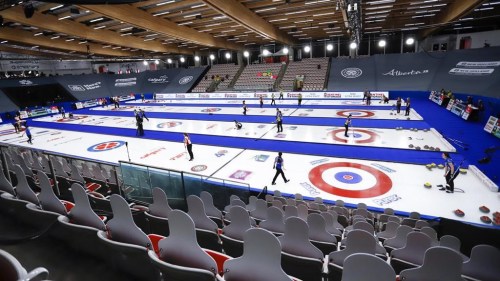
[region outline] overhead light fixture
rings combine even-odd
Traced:
[[[304,49],[305,52],[308,53],[311,51],[311,47],[309,46],[305,46]]]
[[[7,40],[4,40],[0,42],[0,44],[4,44],[8,42]]]
[[[161,12],[153,14],[154,17],[159,16],[171,13],[168,11],[163,11],[165,12]]]
[[[155,61],[156,66],[157,65],[159,64],[159,60],[157,58]]]
[[[414,44],[415,41],[414,38],[411,37],[406,40],[406,45],[410,45]]]
[[[60,5],[58,5],[49,9],[51,11],[64,7],[64,5],[62,4]]]
[[[378,46],[381,47],[385,47],[386,45],[386,41],[385,40],[381,40],[378,42]]]
[[[289,50],[286,46],[284,49],[283,47],[283,52],[284,54],[288,54],[289,52]]]
[[[231,54],[228,52],[225,53],[225,58],[228,59],[232,58],[231,57]]]
[[[212,59],[212,62],[215,58],[216,57],[212,54],[211,53],[209,57],[211,61]]]
[[[39,36],[43,34],[43,32],[37,32],[39,33],[35,33],[34,36]]]
[[[333,44],[327,44],[326,48],[327,48],[328,51],[332,51],[333,49]]]
[[[200,57],[199,56],[195,56],[194,59],[194,60],[198,62],[199,60],[200,62]]]
[[[143,65],[147,66],[148,64],[148,63],[145,59],[143,62]]]
[[[184,57],[180,57],[180,62],[183,63],[185,62],[185,58]]]
[[[64,16],[60,18],[57,19],[59,20],[63,20],[71,17],[71,15],[68,15]]]
[[[105,18],[101,17],[99,18],[93,19],[89,21],[91,23],[103,20]]]
[[[263,53],[264,56],[266,56],[270,55],[270,52],[266,49],[264,49],[262,53]]]
[[[350,49],[356,49],[358,45],[356,42],[351,42],[350,45]]]
[[[169,0],[171,1],[160,2],[162,3],[157,3],[156,6],[160,6],[168,4],[173,3],[176,1],[174,0]]]
[[[243,53],[244,57],[247,57],[248,58],[250,54],[248,51],[244,51]]]
[[[172,63],[172,59],[168,58],[167,61],[168,64],[171,64]]]

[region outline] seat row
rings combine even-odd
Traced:
[[[328,273],[330,280],[338,280],[343,272],[343,261],[349,256],[360,251],[370,253],[376,257],[378,245],[374,237],[374,230],[365,228],[367,224],[366,218],[353,216],[354,225],[340,244],[340,251],[336,251],[337,237],[327,230],[327,220],[331,231],[340,230],[341,226],[334,226],[333,212],[310,213],[305,221],[297,216],[291,216],[285,221],[284,231],[276,232],[276,223],[283,214],[277,206],[267,207],[268,218],[259,222],[260,229],[270,229],[281,244],[283,270],[289,274],[308,280],[314,276],[321,277]],[[76,206],[81,206],[82,212],[69,202],[61,202],[54,194],[48,178],[40,171],[40,194],[35,194],[23,179],[25,173],[19,165],[15,165],[15,172],[19,179],[16,188],[5,188],[9,183],[5,177],[0,177],[1,189],[9,191],[2,195],[2,207],[15,205],[11,202],[17,201],[26,205],[29,219],[37,218],[38,223],[55,214],[61,224],[69,225],[67,217],[76,222],[91,224],[94,228],[103,230],[105,218],[92,214],[88,195],[81,185],[74,184],[71,189]],[[220,251],[224,249],[226,253],[234,258],[244,254],[245,244],[245,233],[255,228],[257,220],[250,218],[247,208],[252,209],[251,204],[241,206],[234,197],[225,217],[219,217],[226,226],[220,231],[217,224],[208,217],[208,213],[218,216],[210,194],[204,191],[200,196],[188,196],[188,214],[194,225],[195,240],[203,246]],[[438,245],[429,234],[424,233],[425,227],[422,228],[422,232],[414,232],[412,228],[403,225],[398,227],[395,237],[401,247],[396,243],[391,244],[392,238],[384,239],[384,246],[393,246],[390,262],[397,272],[423,263],[423,253],[431,247]],[[148,219],[152,232],[170,236],[172,229],[170,214],[175,211],[169,207],[167,197],[161,189],[155,188],[153,192],[153,202],[146,213],[150,213]],[[133,221],[130,208],[122,197],[110,200],[111,210],[116,223],[115,231],[111,231],[111,237],[120,241],[122,231],[125,238],[134,232],[145,233],[137,227],[126,226],[128,221]],[[326,260],[321,261],[319,253],[323,256],[328,255],[329,271],[318,270]],[[329,237],[332,245],[321,243],[322,237]],[[395,222],[389,221],[384,231],[389,232]],[[116,219],[116,214],[126,213],[126,219]],[[149,240],[153,241],[159,237],[151,233]],[[310,266],[305,268],[296,266],[297,260],[301,264]],[[263,203],[268,204],[263,200],[256,200],[255,206]],[[92,242],[92,230],[90,235],[82,235]],[[146,241],[134,237],[131,241]],[[83,240],[79,238],[77,244],[81,246]],[[304,258],[313,260],[309,263],[303,261]],[[318,236],[311,239],[311,232]],[[18,215],[23,212],[18,210],[14,212]],[[417,255],[406,254],[416,251]],[[160,231],[153,230],[160,225]],[[223,246],[218,245],[219,237]],[[112,203],[121,199],[122,203]],[[89,244],[85,249],[93,249]],[[62,237],[74,237],[69,234]],[[330,249],[324,248],[329,246],[335,246]],[[402,242],[405,233],[407,238]],[[373,244],[375,251],[371,251]],[[121,269],[126,267],[116,266]]]

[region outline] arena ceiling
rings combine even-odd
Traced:
[[[349,15],[355,7],[346,5],[352,0],[146,0],[130,4],[106,5],[73,5],[35,1],[21,1],[11,2],[3,0],[0,15],[3,22],[0,32],[0,50],[22,54],[53,58],[118,57],[164,57],[170,55],[181,55],[204,54],[222,49],[235,51],[249,49],[268,44],[296,46],[308,43],[352,38],[353,30],[349,24]],[[353,0],[358,3],[357,13],[360,23],[358,28],[363,38],[398,33],[414,34],[420,38],[443,33],[460,33],[478,30],[490,30],[499,28],[497,22],[500,15],[500,0]],[[35,12],[29,19],[26,15],[26,6],[31,4]]]

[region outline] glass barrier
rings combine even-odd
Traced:
[[[230,195],[238,195],[242,200],[247,201],[250,194],[250,189],[248,184],[241,183],[180,171],[170,170],[128,162],[120,162],[120,169],[122,173],[123,185],[124,193],[127,199],[139,201],[148,203],[152,203],[152,189],[156,187],[160,188],[166,193],[170,206],[178,209],[187,210],[186,198],[190,195],[194,195],[199,196],[202,191],[206,191],[212,194],[214,200],[214,204],[217,208],[222,209],[230,203],[229,200]]]
[[[230,196],[235,195],[247,202],[250,195],[250,188],[248,184],[195,174],[181,171],[171,170],[128,162],[121,162],[116,165],[112,163],[105,163],[87,159],[15,145],[1,145],[0,146],[0,155],[1,169],[14,186],[18,185],[13,165],[19,165],[25,173],[28,183],[33,190],[39,191],[37,175],[39,170],[43,172],[50,178],[55,194],[61,199],[73,201],[72,194],[70,189],[72,184],[79,183],[90,193],[96,195],[97,199],[91,196],[91,204],[105,210],[111,209],[106,197],[112,194],[119,194],[132,201],[137,201],[145,203],[152,203],[152,189],[157,186],[166,192],[171,207],[175,209],[187,210],[186,198],[190,195],[199,196],[202,191],[206,191],[212,194],[215,206],[221,210],[230,203]]]

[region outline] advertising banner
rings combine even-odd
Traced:
[[[489,133],[492,133],[493,129],[497,126],[499,118],[492,116],[490,116],[484,128],[485,131]]]

